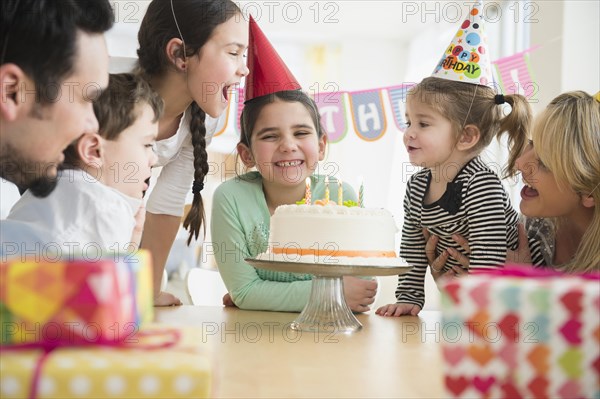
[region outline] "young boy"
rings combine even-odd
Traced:
[[[130,251],[138,248],[145,214],[142,198],[151,174],[151,169],[157,159],[153,149],[158,129],[158,122],[163,106],[162,100],[148,85],[144,80],[131,74],[110,75],[108,88],[100,95],[94,104],[94,111],[99,122],[99,133],[85,133],[64,151],[65,161],[57,177],[57,187],[47,198],[37,198],[27,191],[14,206],[7,219],[1,222],[0,233],[6,229],[11,229],[12,242],[3,242],[1,251],[3,260],[13,256],[36,255],[55,259],[80,254],[94,259],[106,251]]]

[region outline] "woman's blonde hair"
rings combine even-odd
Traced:
[[[560,268],[572,272],[600,271],[600,101],[582,91],[575,91],[562,94],[555,98],[536,119],[532,132],[532,137],[538,158],[552,172],[560,186],[571,189],[583,198],[589,196],[593,198],[595,206],[591,222],[580,243],[573,260]]]
[[[457,141],[466,125],[473,125],[479,128],[481,135],[480,140],[473,150],[479,152],[489,145],[494,137],[499,138],[504,132],[508,132],[508,144],[510,156],[506,170],[507,174],[513,174],[515,161],[524,148],[527,141],[527,136],[531,123],[532,116],[531,109],[525,97],[521,95],[508,95],[500,97],[513,108],[508,115],[503,116],[501,107],[496,101],[496,93],[492,88],[485,86],[432,77],[428,77],[410,90],[408,95],[430,106],[437,112],[450,121]]]

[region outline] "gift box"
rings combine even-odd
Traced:
[[[134,254],[114,254],[110,257],[97,260],[76,259],[69,261],[48,262],[37,259],[21,260],[11,260],[0,264],[0,344],[5,345],[43,343],[48,347],[78,344],[84,342],[119,342],[145,322],[150,322],[153,316],[152,279],[151,260],[148,252],[140,251]]]
[[[442,299],[443,331],[442,349],[444,362],[446,395],[450,397],[518,398],[532,397],[541,398],[600,398],[600,275],[568,275],[528,268],[507,267],[504,271],[474,274],[444,283]]]
[[[0,358],[0,397],[8,399],[34,397],[38,399],[99,398],[205,398],[210,396],[212,387],[211,360],[210,354],[201,342],[199,329],[171,330],[158,329],[154,326],[150,329],[145,328],[133,334],[124,341],[127,347],[102,347],[98,346],[76,347],[63,347],[52,350],[44,357],[44,351],[39,349],[10,349],[5,347]],[[139,336],[150,331],[161,340],[160,335],[170,337],[174,331],[180,334],[179,338],[167,345],[152,343],[148,344]],[[35,370],[39,365],[40,371],[36,377]]]

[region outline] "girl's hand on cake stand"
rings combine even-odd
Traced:
[[[398,303],[392,304],[385,305],[377,309],[376,314],[381,316],[392,317],[397,317],[405,315],[417,316],[421,309],[421,307],[415,304],[407,303]]]
[[[237,307],[233,301],[229,293],[227,293],[223,296],[222,301],[222,302],[225,307]]]
[[[365,312],[370,310],[370,306],[375,300],[375,296],[377,292],[378,284],[376,280],[367,280],[349,276],[343,276],[344,290],[344,296],[347,304],[353,312]]]

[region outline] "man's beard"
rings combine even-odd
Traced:
[[[13,183],[18,187],[21,194],[26,190],[30,190],[33,195],[40,198],[44,198],[51,194],[57,185],[57,178],[56,173],[50,175],[50,170],[56,170],[56,164],[44,162],[36,162],[26,159],[18,153],[18,151],[10,146],[3,146],[2,151],[0,165],[0,177]]]
[[[35,197],[43,198],[46,197],[52,193],[56,187],[58,183],[57,177],[52,178],[48,177],[43,177],[36,180],[31,183],[28,188]]]

